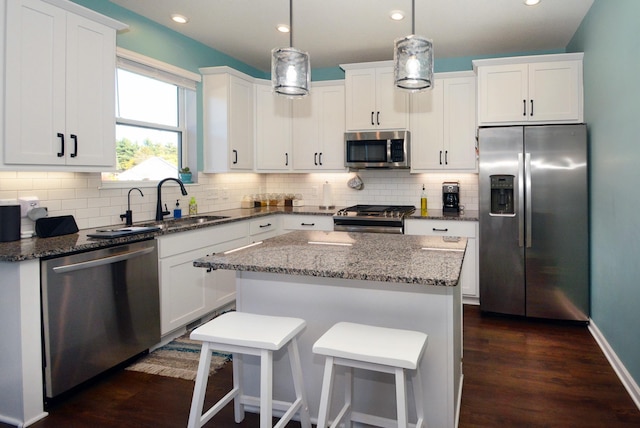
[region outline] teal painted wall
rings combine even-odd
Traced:
[[[591,237],[591,317],[603,334],[636,382],[640,383],[640,224],[637,218],[640,208],[640,144],[638,122],[640,115],[640,26],[637,21],[640,16],[640,0],[596,0],[567,48],[571,52],[584,52],[585,121],[589,124],[590,153]]]

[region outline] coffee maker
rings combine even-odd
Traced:
[[[443,214],[459,214],[459,182],[444,182],[442,187],[443,191]]]

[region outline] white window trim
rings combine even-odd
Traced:
[[[182,157],[184,164],[197,166],[190,159],[196,159],[197,147],[197,115],[196,87],[202,80],[201,75],[117,46],[116,50],[117,62],[116,67],[160,80],[195,92],[186,94],[186,98],[180,101],[184,104],[181,121],[184,125],[183,132]],[[155,187],[159,181],[102,181],[99,187],[104,189],[115,188],[144,187]],[[179,96],[185,97],[185,91],[181,91]],[[196,111],[190,116],[187,111]],[[153,128],[161,128],[155,124]],[[189,185],[197,185],[197,183],[189,183]],[[127,120],[120,120],[124,124]],[[173,131],[176,128],[170,127]]]

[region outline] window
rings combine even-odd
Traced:
[[[118,49],[118,66],[116,72],[116,145],[117,171],[102,173],[103,184],[124,181],[158,181],[167,177],[177,177],[179,168],[189,166],[195,170],[196,155],[188,156],[196,150],[196,132],[195,85],[200,79],[199,75],[172,66],[122,49]]]

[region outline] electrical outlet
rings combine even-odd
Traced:
[[[214,188],[207,192],[207,199],[217,199],[219,198],[219,194],[218,189]]]
[[[229,197],[229,193],[227,188],[223,188],[222,191],[222,198],[224,199],[228,199]]]

